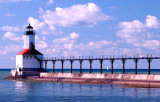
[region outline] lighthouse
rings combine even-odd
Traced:
[[[43,65],[40,60],[43,59],[43,54],[41,53],[37,50],[36,51],[35,40],[35,31],[34,31],[32,26],[29,24],[26,28],[26,30],[24,34],[24,49],[17,54],[16,57],[16,67],[15,71],[11,71],[14,72],[15,72],[13,76],[19,75],[24,76],[29,76],[38,75],[39,72],[44,70]],[[14,73],[10,73],[12,74]]]

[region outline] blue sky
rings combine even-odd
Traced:
[[[0,43],[1,41],[0,48],[0,68],[11,68],[15,67],[15,55],[23,49],[23,35],[26,26],[30,23],[35,28],[36,32],[36,48],[40,51],[47,57],[64,56],[64,57],[75,56],[94,56],[105,55],[103,56],[112,55],[119,56],[123,55],[132,56],[137,53],[140,56],[145,56],[148,54],[152,54],[155,56],[159,56],[160,42],[160,12],[159,14],[160,6],[159,7],[160,1],[158,0],[152,1],[154,0],[0,0]],[[106,64],[110,64],[107,61]]]

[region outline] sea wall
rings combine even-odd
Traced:
[[[53,82],[60,82],[75,83],[92,84],[114,84],[123,85],[129,87],[145,87],[160,88],[160,75],[153,75],[137,74],[99,74],[93,73],[95,74],[79,73],[50,73],[42,72],[44,73],[40,73],[40,77],[38,78],[29,78],[32,80],[46,81]]]
[[[96,78],[101,79],[114,79],[119,80],[117,79],[126,80],[142,80],[147,81],[145,80],[150,81],[148,80],[153,81],[160,81],[160,75],[153,75],[137,74],[95,74],[97,73],[92,74],[82,73],[83,74],[79,73],[50,73],[42,72],[41,74],[40,72],[40,77],[47,77],[54,78],[58,77],[71,78],[94,78],[98,79]]]

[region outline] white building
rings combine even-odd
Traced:
[[[34,32],[32,25],[31,27],[29,23],[29,26],[26,27],[26,30],[24,36],[24,49],[16,55],[16,66],[15,73],[18,73],[22,75],[22,77],[24,73],[26,74],[27,72],[31,72],[29,73],[33,72],[33,73],[42,71],[44,70],[43,66],[43,62],[42,64],[39,60],[43,58],[43,54],[36,50],[35,47],[35,30]],[[12,71],[11,74],[13,74],[12,72],[14,71]]]

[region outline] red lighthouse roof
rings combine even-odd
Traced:
[[[30,49],[25,49],[23,50],[16,55],[28,55],[32,54],[39,55],[44,55],[38,51],[35,49],[35,50],[31,52]]]

